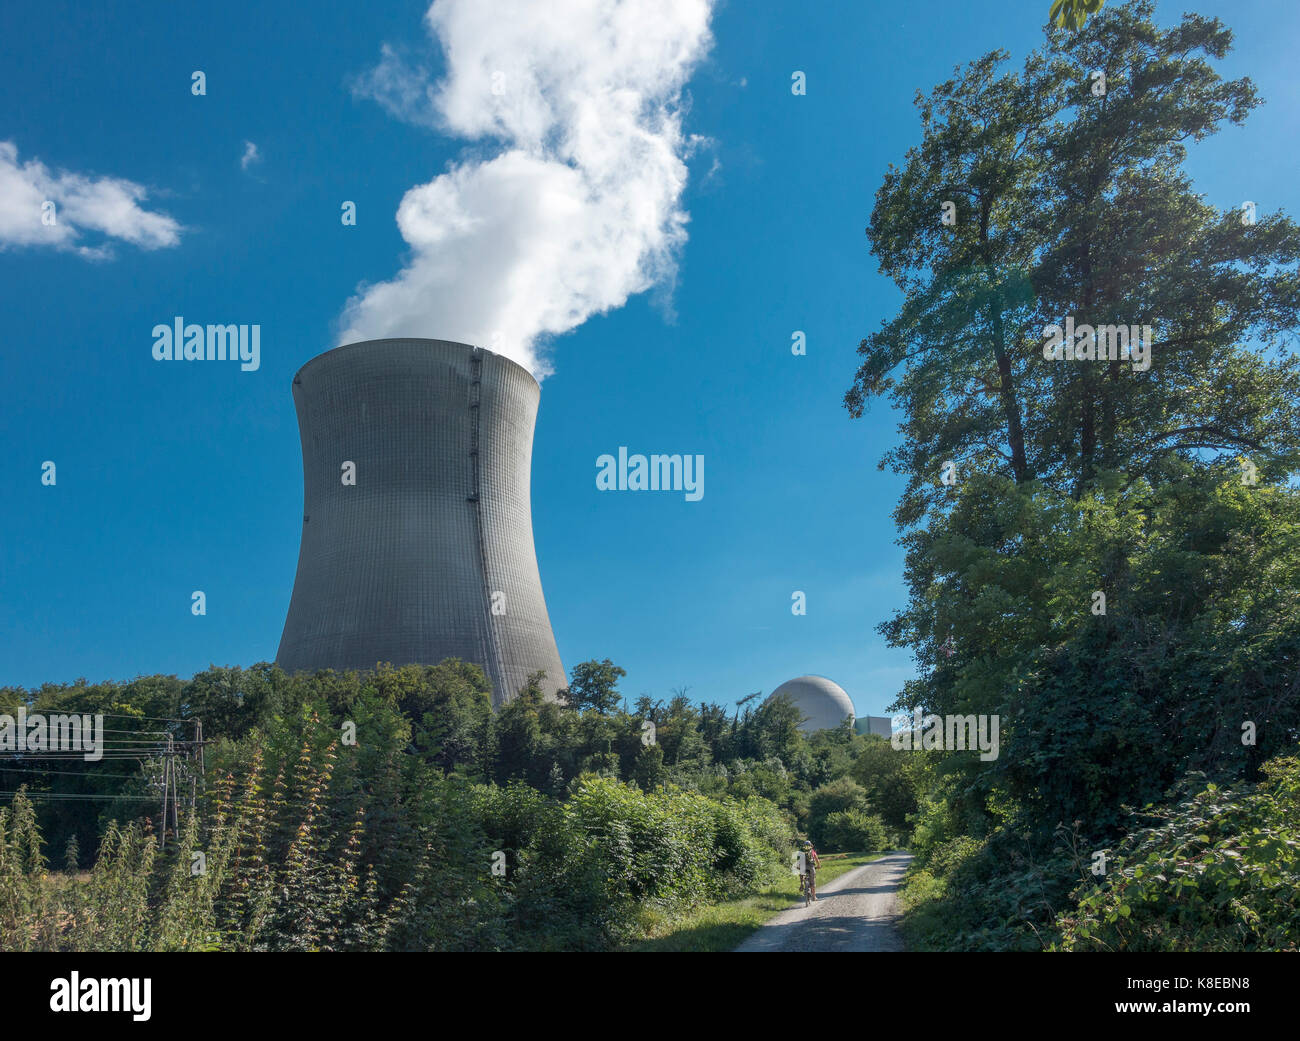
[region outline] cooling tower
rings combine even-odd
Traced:
[[[434,664],[452,656],[482,665],[492,684],[494,707],[513,699],[532,672],[545,671],[544,691],[551,696],[566,683],[542,592],[531,526],[530,463],[540,385],[526,369],[500,356],[462,343],[425,339],[383,339],[344,345],[313,358],[298,371],[292,386],[303,452],[304,510],[297,575],[276,661],[286,670],[372,669],[377,662]]]

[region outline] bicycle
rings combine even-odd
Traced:
[[[812,901],[812,886],[808,873],[800,873],[800,891],[804,898],[806,907],[810,905]]]

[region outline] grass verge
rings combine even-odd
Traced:
[[[650,918],[645,922],[646,938],[629,944],[625,949],[632,952],[711,952],[732,950],[773,916],[799,904],[799,879],[792,873],[782,877],[778,882],[746,897],[717,904],[703,905],[675,918]],[[817,877],[819,887],[855,868],[885,856],[884,852],[824,856]]]

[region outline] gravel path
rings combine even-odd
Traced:
[[[818,901],[806,907],[801,904],[776,916],[759,929],[738,948],[738,952],[835,951],[871,952],[904,950],[896,925],[898,916],[897,893],[905,868],[912,858],[908,853],[895,852],[851,871],[818,888]]]

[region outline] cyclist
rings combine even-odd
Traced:
[[[817,901],[816,888],[816,871],[819,866],[819,857],[810,840],[803,840],[802,849],[804,856],[804,871],[806,884],[812,901]]]

